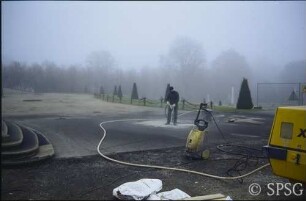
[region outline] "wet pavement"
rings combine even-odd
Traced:
[[[103,127],[107,130],[107,135],[101,147],[102,152],[107,154],[114,153],[157,149],[184,146],[188,135],[193,126],[193,122],[197,112],[191,112],[181,111],[177,125],[165,125],[165,120],[162,109],[151,112],[134,113],[123,115],[105,115],[75,116],[45,116],[37,118],[35,115],[23,117],[21,116],[8,118],[20,124],[31,127],[44,133],[54,146],[55,150],[55,157],[60,158],[75,157],[79,157],[97,154],[97,146],[103,135],[103,131],[98,124],[104,122]],[[216,122],[210,121],[208,131],[209,134],[207,140],[211,143],[225,143],[224,138],[228,141],[235,142],[250,140],[268,140],[270,130],[272,123],[273,117],[269,115],[244,114],[216,113],[214,115]],[[234,122],[228,122],[234,119]],[[115,120],[123,120],[118,122]],[[216,123],[220,129],[217,128]]]

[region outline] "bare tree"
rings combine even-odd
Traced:
[[[76,66],[71,66],[67,69],[66,73],[65,78],[66,76],[67,83],[67,87],[70,92],[74,93],[78,91],[80,79],[78,79],[78,71]]]
[[[13,62],[8,65],[9,66],[4,66],[4,72],[3,70],[4,76],[3,75],[4,82],[6,87],[15,88],[19,88],[19,89],[23,88],[24,82],[25,81],[23,75],[24,77],[25,72],[24,65],[23,65],[19,62]]]
[[[182,38],[177,38],[171,45],[169,50],[168,57],[170,60],[170,65],[182,71],[188,71],[186,72],[194,71],[199,68],[203,66],[205,64],[205,60],[204,51],[201,44],[189,38],[185,37],[180,37]]]
[[[294,61],[287,64],[285,66],[281,72],[280,75],[280,80],[283,82],[304,82],[305,84],[306,80],[306,60],[303,60],[299,61]]]
[[[182,97],[185,97],[186,99],[193,100],[202,98],[203,95],[201,93],[205,85],[205,74],[202,74],[206,64],[204,51],[202,45],[196,41],[186,37],[182,37],[178,38],[172,43],[166,56],[161,56],[160,61],[163,68],[164,74],[165,84],[170,82],[181,93]],[[192,88],[193,90],[189,90]]]
[[[45,72],[41,65],[40,65],[36,63],[34,64],[32,64],[28,70],[29,70],[28,75],[30,79],[29,83],[35,92],[43,92],[45,89]]]
[[[107,90],[111,90],[111,86],[113,85],[112,80],[110,76],[115,66],[115,60],[113,56],[107,51],[102,50],[104,51],[100,51],[92,52],[87,58],[87,65],[89,69],[89,75],[88,73],[89,79],[89,84],[91,88],[102,85],[105,86],[106,91]]]
[[[212,79],[210,80],[211,84],[211,87],[209,91],[213,98],[217,100],[227,100],[225,102],[230,102],[230,97],[231,87],[235,87],[236,97],[237,97],[241,81],[244,77],[250,79],[251,79],[251,71],[249,66],[244,56],[240,55],[239,53],[232,49],[225,51],[218,56],[213,62],[211,75]]]

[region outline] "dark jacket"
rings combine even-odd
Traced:
[[[179,93],[177,91],[173,90],[171,91],[169,91],[169,93],[167,95],[166,101],[169,101],[171,105],[175,103],[176,104],[178,104],[179,100]]]

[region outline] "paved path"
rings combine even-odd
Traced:
[[[139,112],[123,115],[70,116],[44,116],[37,118],[37,116],[9,117],[15,119],[19,123],[32,127],[44,133],[50,140],[55,149],[55,156],[59,158],[74,157],[79,157],[97,154],[96,148],[102,136],[103,132],[99,126],[100,122],[121,119],[148,119],[140,121],[127,121],[107,123],[104,126],[107,131],[107,136],[102,146],[102,152],[109,154],[114,153],[135,151],[156,149],[185,146],[187,136],[193,125],[193,121],[196,115],[194,112],[179,117],[179,121],[177,126],[170,125],[168,126],[164,125],[165,119],[162,109],[160,110]],[[272,123],[272,115],[240,114],[224,114],[216,113],[215,118],[217,123],[223,132],[227,140],[233,142],[242,142],[255,140],[260,141],[262,140],[267,141]],[[208,143],[215,144],[225,143],[214,122],[210,122]],[[234,119],[234,122],[228,122],[229,119]]]
[[[36,129],[44,133],[54,146],[55,150],[55,156],[60,158],[71,157],[78,157],[97,154],[96,148],[103,134],[102,130],[99,126],[100,122],[122,119],[148,119],[143,121],[136,121],[116,122],[104,124],[107,131],[107,136],[102,146],[102,151],[106,153],[114,153],[165,148],[185,146],[187,136],[192,127],[196,113],[194,112],[183,115],[179,117],[177,126],[165,126],[164,123],[166,121],[163,108],[155,108],[127,105],[105,102],[96,98],[88,94],[56,94],[50,93],[42,94],[20,93],[10,90],[4,90],[5,95],[2,99],[2,114],[5,119],[10,119],[19,123]],[[236,142],[239,141],[244,143],[254,140],[259,141],[263,140],[267,141],[270,129],[272,124],[273,112],[239,112],[231,114],[215,113],[217,123],[223,132],[228,141]],[[218,130],[215,124],[211,121],[209,130],[209,134],[206,140],[208,144],[224,143],[223,137]],[[41,100],[32,102],[28,100]]]

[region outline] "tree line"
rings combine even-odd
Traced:
[[[209,64],[207,62],[205,52],[201,44],[196,41],[189,38],[183,37],[175,40],[169,48],[168,52],[160,57],[159,66],[156,67],[144,66],[132,69],[126,69],[117,65],[116,60],[108,51],[99,51],[91,53],[88,57],[84,66],[78,66],[74,65],[67,67],[59,66],[51,62],[44,62],[40,64],[27,64],[19,62],[12,62],[8,64],[2,64],[2,87],[15,88],[25,90],[31,90],[38,93],[49,92],[74,93],[99,93],[102,86],[105,94],[112,94],[114,90],[114,86],[121,86],[120,90],[125,95],[130,96],[133,83],[137,83],[139,96],[154,99],[158,99],[164,96],[166,86],[169,82],[180,93],[180,97],[193,101],[213,100],[215,102],[222,101],[222,103],[227,104],[231,102],[231,88],[235,87],[235,96],[237,100],[241,82],[243,78],[247,78],[250,84],[251,94],[253,97],[252,91],[258,79],[254,70],[243,55],[232,49],[223,52],[218,56]],[[289,63],[282,72],[280,77],[287,81],[296,80],[296,76],[290,75],[298,75],[306,81],[306,77],[303,73],[305,69],[305,61]],[[276,81],[271,78],[266,81]],[[294,73],[291,69],[295,69]]]

